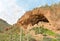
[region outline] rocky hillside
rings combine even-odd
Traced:
[[[9,29],[11,26],[11,25],[7,23],[7,22],[2,19],[0,19],[0,32],[4,32],[4,31]]]
[[[56,4],[54,5],[48,6],[48,5],[37,8],[34,9],[26,12],[18,21],[17,23],[18,25],[24,27],[22,28],[27,28],[29,24],[31,26],[32,26],[39,23],[39,22],[43,22],[47,23],[52,26],[51,29],[54,28],[56,30],[60,30],[60,4]],[[46,25],[45,23],[44,25]]]
[[[32,35],[32,36],[35,40],[33,41],[40,41],[41,38],[42,40],[43,41],[60,41],[60,4],[57,4],[49,6],[48,5],[37,8],[34,9],[26,12],[17,22],[15,25],[23,29],[23,31],[25,35],[28,34]],[[25,39],[24,37],[23,39]],[[27,35],[27,37],[28,37],[28,36]],[[58,38],[59,38],[59,39],[58,40]],[[27,38],[27,40],[28,40],[28,39]],[[47,40],[44,40],[45,39]]]

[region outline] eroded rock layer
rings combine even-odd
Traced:
[[[32,10],[28,11],[18,20],[17,25],[24,27],[22,28],[27,28],[29,24],[30,25],[32,26],[39,23],[40,22],[45,22],[50,24],[50,26],[51,24],[53,28],[54,27],[58,29],[60,29],[60,8],[57,4],[57,6],[52,6],[44,7],[36,8]]]

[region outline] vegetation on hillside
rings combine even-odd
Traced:
[[[25,32],[22,28],[14,27],[13,25],[13,28],[3,33],[0,33],[0,41],[60,41],[60,35],[55,33],[55,32],[52,31],[47,29],[43,28],[43,26],[37,27],[35,27],[29,30],[27,34],[23,32]],[[42,36],[43,34],[43,39],[36,40],[34,37],[34,35],[33,37],[31,33],[30,35],[30,31],[34,31],[33,30],[35,31],[35,35],[41,34]],[[47,37],[50,36],[56,37],[57,38]]]
[[[0,33],[5,31],[9,29],[10,27],[11,29],[11,25],[7,23],[7,22],[2,19],[0,19]]]

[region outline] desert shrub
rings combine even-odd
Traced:
[[[43,26],[39,26],[41,27],[35,27],[30,30],[34,30],[35,32],[35,34],[39,34],[48,35],[55,36],[56,35],[53,31],[43,28]]]

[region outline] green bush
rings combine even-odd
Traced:
[[[34,30],[35,32],[35,34],[39,34],[48,35],[55,36],[57,34],[52,31],[44,28],[43,27],[43,26],[39,27],[35,27],[30,30]]]

